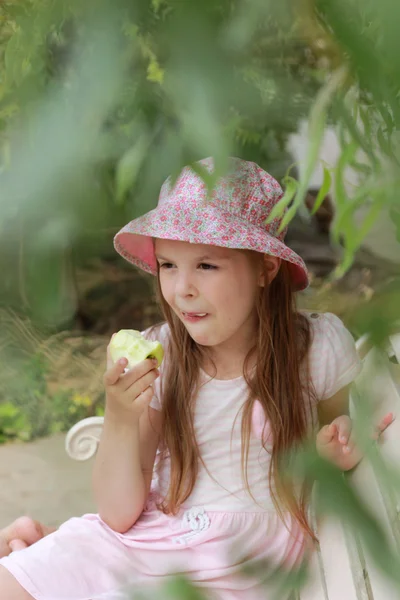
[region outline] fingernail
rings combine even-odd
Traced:
[[[346,443],[347,441],[347,440],[345,436],[341,436],[340,439],[340,440],[342,443]]]
[[[118,360],[118,364],[123,365],[121,366],[125,366],[127,363],[128,362],[126,358],[121,358]]]
[[[347,444],[343,449],[345,453],[350,453],[350,448]]]

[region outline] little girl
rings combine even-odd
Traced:
[[[104,427],[94,469],[93,485],[99,513],[69,520],[55,532],[0,561],[0,597],[9,600],[120,600],[130,587],[154,592],[173,573],[185,574],[211,600],[258,600],[271,598],[256,577],[243,576],[242,569],[260,561],[289,569],[297,567],[312,534],[307,519],[306,496],[301,487],[283,476],[280,458],[307,438],[315,434],[318,452],[344,470],[352,469],[361,458],[353,443],[348,412],[348,386],[361,369],[351,335],[335,315],[299,312],[294,307],[294,292],[305,288],[309,281],[303,260],[284,244],[284,232],[279,231],[281,218],[267,219],[283,193],[276,181],[254,163],[232,158],[230,171],[216,186],[210,198],[202,179],[190,168],[184,169],[174,186],[168,179],[162,187],[158,207],[125,226],[115,237],[115,249],[130,262],[155,276],[166,323],[145,333],[148,337],[162,341],[166,356],[160,368],[149,358],[125,373],[126,358],[109,365],[104,377],[106,400]],[[211,172],[213,160],[205,159],[199,165]],[[382,431],[392,419],[389,415],[378,427]],[[323,426],[316,436],[317,421]]]

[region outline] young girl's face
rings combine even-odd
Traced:
[[[253,258],[251,253],[208,245],[194,244],[179,241],[158,239],[155,242],[155,251],[158,263],[161,289],[164,298],[185,326],[191,336],[198,344],[215,348],[233,347],[246,353],[254,340],[254,335],[257,324],[255,310],[257,296],[263,281],[261,261]]]

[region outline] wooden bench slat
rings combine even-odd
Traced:
[[[368,461],[362,461],[352,474],[351,480],[361,498],[383,528],[390,544],[395,552],[400,552],[400,525],[397,512],[399,497],[399,490],[386,479],[382,479],[382,472],[378,469],[374,469]],[[357,396],[359,402],[372,401],[377,420],[389,412],[400,414],[400,389],[395,380],[393,369],[400,369],[390,364],[387,356],[374,349],[365,356],[363,371],[355,383],[355,392],[352,397],[353,401]],[[361,549],[365,568],[365,575],[366,583],[370,586],[368,598],[375,600],[393,600],[400,597],[400,591],[398,586],[379,570],[374,561],[365,549]],[[382,469],[387,464],[400,465],[400,449],[398,441],[400,437],[400,420],[396,420],[383,435],[383,440],[378,450],[382,458]],[[396,335],[396,342],[400,339]]]
[[[342,527],[337,521],[326,517],[317,529],[320,546],[319,551],[312,556],[311,576],[301,594],[301,600],[338,600],[369,600],[367,595],[361,596],[357,595],[357,588],[355,584],[354,570],[351,566],[359,560],[357,555],[350,560],[346,537]],[[357,569],[362,572],[360,564]],[[344,590],[347,592],[344,597]]]
[[[314,552],[311,558],[309,568],[309,578],[306,583],[306,584],[299,594],[300,600],[329,600],[327,593],[326,583],[325,578],[321,555],[319,550]]]

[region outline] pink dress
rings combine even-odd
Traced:
[[[294,566],[303,553],[304,540],[300,529],[287,514],[285,527],[275,511],[267,481],[269,454],[261,446],[261,433],[264,425],[260,406],[255,406],[248,461],[248,478],[254,499],[247,492],[241,478],[240,417],[235,420],[246,396],[246,384],[243,378],[231,380],[212,380],[203,372],[204,384],[201,388],[196,404],[195,419],[196,438],[207,469],[202,466],[194,489],[177,516],[167,516],[156,509],[155,502],[167,489],[169,477],[169,457],[161,448],[157,456],[151,492],[144,512],[128,532],[120,534],[112,530],[94,513],[68,520],[56,532],[23,551],[13,553],[0,561],[36,600],[119,600],[137,597],[126,592],[133,587],[154,597],[154,591],[165,582],[170,573],[185,574],[211,600],[267,600],[271,597],[256,579],[241,574],[241,569],[263,559],[274,565]],[[313,341],[309,356],[311,376],[318,398],[322,401],[352,381],[359,372],[360,366],[352,338],[339,319],[332,314],[308,315],[313,327]],[[151,405],[156,409],[161,409],[157,386]],[[164,344],[169,331],[164,324],[160,337]]]

